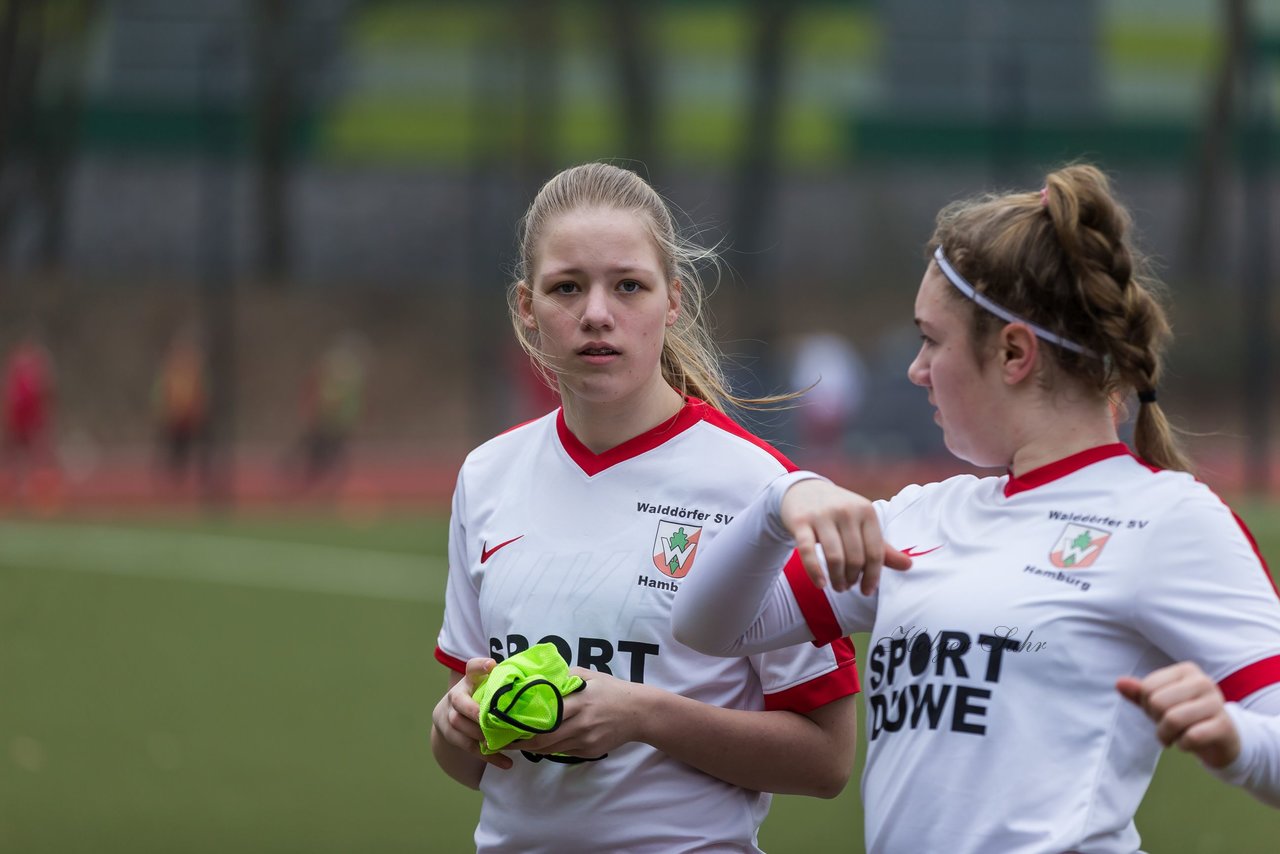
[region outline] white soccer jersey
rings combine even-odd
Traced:
[[[670,606],[687,572],[695,571],[699,550],[770,482],[792,467],[785,458],[708,405],[691,399],[674,419],[601,455],[593,454],[570,433],[559,411],[500,435],[471,453],[461,469],[453,501],[446,608],[435,657],[459,673],[471,657],[503,658],[540,641],[556,643],[567,661],[726,708],[809,711],[858,690],[852,645],[845,640],[829,648],[806,644],[748,658],[727,659],[704,656],[672,640]],[[481,783],[484,800],[475,839],[479,851],[756,851],[756,832],[768,809],[770,796],[726,784],[641,743],[628,743],[595,763],[564,764],[512,754],[516,766],[508,771],[486,767]],[[799,575],[796,595],[818,611],[827,607],[822,595]]]
[[[863,783],[869,852],[1135,852],[1140,841],[1132,820],[1162,751],[1150,720],[1114,689],[1118,676],[1145,674],[1177,661],[1192,660],[1220,685],[1228,700],[1273,705],[1280,687],[1280,598],[1248,533],[1216,495],[1186,474],[1150,469],[1119,444],[1095,448],[1016,478],[959,476],[937,484],[910,487],[877,506],[887,541],[914,556],[909,572],[884,572],[877,595],[827,594],[837,613],[838,628],[802,605],[817,640],[848,632],[871,632],[866,664],[868,758]]]

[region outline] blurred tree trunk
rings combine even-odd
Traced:
[[[1272,161],[1275,115],[1274,64],[1280,53],[1270,57],[1261,29],[1248,29],[1242,36],[1244,58],[1238,99],[1241,134],[1239,173],[1243,189],[1242,243],[1242,367],[1245,434],[1247,438],[1245,454],[1246,490],[1260,501],[1271,495],[1271,416],[1274,394],[1274,334],[1271,258],[1274,241]]]
[[[757,0],[754,4],[755,41],[751,57],[748,111],[734,192],[732,240],[747,251],[738,264],[748,288],[759,290],[765,286],[756,279],[760,269],[759,252],[768,241],[765,231],[776,206],[780,142],[780,116],[785,77],[787,36],[793,16],[793,6],[785,0]]]
[[[210,388],[209,415],[204,448],[203,489],[206,506],[217,513],[229,508],[234,499],[236,404],[236,345],[235,338],[236,288],[232,263],[234,208],[231,184],[237,130],[230,116],[239,96],[228,72],[233,54],[235,36],[228,25],[211,27],[203,46],[200,101],[204,122],[204,162],[200,191],[201,305],[207,344]]]
[[[1223,47],[1220,63],[1202,127],[1202,136],[1193,183],[1186,236],[1187,270],[1201,280],[1216,266],[1213,261],[1222,236],[1217,225],[1220,219],[1224,183],[1226,179],[1230,142],[1236,124],[1237,102],[1246,58],[1248,25],[1246,0],[1223,0]]]
[[[42,52],[40,34],[43,6],[34,0],[7,0],[0,22],[0,257],[7,251],[18,196],[22,189],[21,182],[15,180],[11,167],[17,159],[17,135],[29,127],[34,105],[35,84]]]
[[[612,37],[609,41],[615,46],[616,72],[622,110],[622,138],[620,152],[644,168],[639,170],[653,181],[659,170],[656,160],[655,135],[655,101],[651,62],[646,61],[645,17],[641,12],[642,6],[635,0],[615,0],[605,6]]]
[[[292,177],[291,134],[296,112],[294,79],[296,56],[292,27],[295,9],[292,0],[257,0],[254,19],[257,96],[255,100],[255,147],[257,162],[257,194],[259,237],[257,268],[264,282],[280,287],[289,273],[292,245],[289,210],[289,191]]]
[[[778,338],[778,286],[762,261],[762,253],[775,242],[766,231],[777,223],[777,192],[781,137],[781,112],[786,76],[788,35],[794,18],[794,5],[784,0],[756,0],[753,4],[755,30],[750,72],[749,105],[733,196],[730,239],[740,250],[734,261],[743,279],[749,307],[744,329],[755,351],[748,354],[754,364],[748,381],[756,386],[740,390],[757,393],[777,387],[775,375],[780,367],[771,362],[769,348]]]
[[[22,77],[19,50],[22,29],[27,20],[27,13],[32,5],[32,0],[8,0],[4,5],[3,16],[0,20],[0,175],[8,164],[11,145],[11,129],[15,123],[17,81]]]
[[[519,405],[523,376],[513,374],[513,365],[524,366],[509,326],[504,284],[495,281],[511,251],[513,227],[542,184],[553,176],[560,148],[559,3],[554,0],[514,0],[500,6],[494,29],[499,46],[477,45],[472,121],[476,131],[473,146],[483,146],[481,154],[473,151],[471,190],[474,208],[471,232],[475,252],[473,266],[478,277],[468,290],[472,365],[478,394],[474,402],[474,424],[484,438],[510,425]],[[503,126],[503,118],[511,122],[510,129]]]
[[[38,253],[39,263],[47,269],[61,265],[65,256],[70,178],[77,154],[84,95],[85,68],[89,47],[89,34],[99,6],[97,0],[75,0],[67,13],[59,17],[57,32],[51,34],[51,41],[58,48],[49,52],[43,64],[44,88],[51,93],[50,101],[43,110],[34,155],[34,176],[44,218]]]
[[[521,105],[516,159],[521,178],[520,184],[534,191],[550,177],[559,140],[556,135],[560,118],[558,65],[559,47],[556,0],[516,0],[519,32],[512,33],[514,42],[523,46],[522,55],[523,68],[520,77],[523,91],[517,96],[517,103]],[[526,194],[526,202],[532,197],[531,192]]]

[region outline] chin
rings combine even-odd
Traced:
[[[604,404],[613,403],[623,399],[634,393],[634,389],[626,389],[610,383],[588,382],[576,384],[572,389],[573,395],[583,402],[598,404]]]
[[[954,443],[944,432],[944,444],[950,454],[961,461],[970,465],[981,468],[996,467],[1000,464],[994,462],[980,449]]]
[[[966,451],[958,451],[949,447],[948,450],[959,460],[977,468],[984,468],[1003,469],[1008,468],[1009,464],[1007,460],[998,460],[995,455],[988,456],[984,454],[970,450]]]

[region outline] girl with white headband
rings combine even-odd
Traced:
[[[820,643],[856,632],[871,632],[865,673],[868,749],[863,789],[870,852],[1134,852],[1141,842],[1133,819],[1164,745],[1191,751],[1216,775],[1280,806],[1280,597],[1249,533],[1217,496],[1193,478],[1155,397],[1169,326],[1129,235],[1129,218],[1098,169],[1080,164],[1051,173],[1043,191],[987,196],[952,205],[941,211],[914,309],[923,344],[907,375],[927,392],[950,451],[976,466],[1004,468],[1003,475],[909,486],[891,499],[873,503],[802,471],[782,477],[721,533],[682,588],[672,615],[675,637],[712,655],[747,655],[808,640]],[[831,611],[797,600],[779,570],[800,563],[824,593]],[[1133,451],[1119,441],[1114,414],[1133,393],[1139,398]]]

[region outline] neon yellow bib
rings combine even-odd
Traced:
[[[563,697],[583,688],[586,682],[571,672],[554,644],[540,643],[506,659],[498,664],[472,695],[480,707],[479,721],[484,737],[481,747],[482,754],[493,754],[515,741],[554,731],[560,725],[563,715]]]

